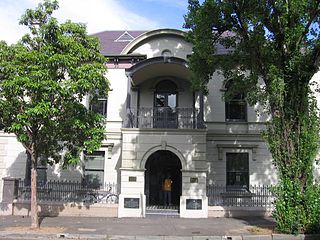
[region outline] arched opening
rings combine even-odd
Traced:
[[[146,163],[145,182],[145,188],[146,200],[147,206],[164,206],[164,193],[162,187],[165,177],[169,175],[172,181],[171,196],[171,206],[179,206],[181,193],[181,163],[179,159],[175,154],[170,151],[164,150],[159,150],[152,154],[148,159]]]

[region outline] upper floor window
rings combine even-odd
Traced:
[[[225,108],[226,120],[229,121],[247,121],[247,103],[245,99],[245,94],[240,92],[236,93],[231,92],[230,88],[231,88],[232,81],[226,84],[226,95],[229,94],[228,98],[225,102]]]
[[[100,98],[99,98],[95,101],[91,103],[90,108],[90,110],[95,112],[98,113],[99,113],[105,117],[107,117],[107,99],[106,97],[102,97]]]
[[[176,110],[177,104],[177,88],[176,84],[169,80],[164,80],[157,84],[156,89],[154,100],[155,109],[154,110],[154,128],[177,128],[177,108]]]
[[[249,154],[247,153],[226,153],[226,178],[227,188],[231,189],[240,188],[244,189],[248,189],[249,185]]]
[[[155,107],[170,107],[171,109],[175,109],[177,106],[177,88],[176,84],[169,80],[164,80],[159,83],[158,83],[156,87],[155,98]]]

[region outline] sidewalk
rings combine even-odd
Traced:
[[[305,236],[272,235],[271,230],[275,225],[273,219],[269,218],[261,218],[253,217],[240,219],[232,218],[185,219],[179,218],[156,217],[139,219],[135,218],[121,218],[69,217],[48,217],[40,219],[41,223],[40,231],[31,231],[29,228],[31,220],[29,217],[13,216],[0,216],[0,239],[99,239],[111,239],[115,240],[126,239],[134,239],[171,240],[175,239],[202,240],[247,240],[298,239],[320,239],[320,235],[303,237]]]

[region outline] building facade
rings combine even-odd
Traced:
[[[84,155],[82,163],[76,168],[62,170],[59,165],[51,167],[44,166],[41,171],[45,180],[84,180],[102,187],[111,182],[117,183],[119,195],[118,217],[144,217],[148,206],[163,206],[162,182],[167,175],[172,179],[171,204],[179,208],[180,217],[192,217],[203,218],[208,217],[208,200],[206,188],[208,184],[220,185],[230,189],[237,188],[246,188],[250,185],[268,185],[277,183],[276,170],[272,164],[272,158],[261,135],[268,117],[259,105],[249,107],[244,98],[244,93],[240,93],[227,102],[222,98],[229,87],[224,82],[223,76],[218,73],[213,75],[208,87],[209,93],[206,97],[200,92],[192,92],[190,83],[191,73],[188,67],[187,58],[192,52],[192,45],[185,40],[183,31],[171,29],[161,29],[150,31],[108,31],[95,34],[100,40],[102,53],[109,58],[107,63],[108,71],[107,76],[111,85],[111,90],[106,98],[100,98],[98,104],[91,106],[84,99],[84,104],[106,116],[107,137],[98,151],[90,155]],[[25,178],[27,170],[25,149],[17,141],[14,135],[0,133],[0,191],[2,191],[2,177],[9,177]],[[219,45],[217,53],[222,54],[228,51]]]

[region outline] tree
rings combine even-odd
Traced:
[[[227,81],[236,82],[233,86],[233,91],[247,91],[247,100],[252,104],[257,102],[263,104],[272,118],[268,124],[264,135],[266,140],[279,176],[279,183],[275,190],[277,200],[274,215],[279,231],[291,233],[320,231],[319,218],[319,189],[313,183],[313,163],[319,148],[319,114],[316,108],[316,100],[310,90],[312,76],[319,70],[320,48],[320,2],[316,0],[284,0],[280,1],[236,0],[229,1],[205,0],[201,5],[198,0],[189,0],[188,12],[185,18],[185,27],[191,30],[187,33],[187,37],[193,44],[193,53],[189,60],[191,69],[195,76],[192,81],[194,89],[207,91],[206,85],[215,71],[221,71]],[[220,44],[229,51],[224,54],[219,54],[215,48]]]
[[[73,23],[69,20],[60,25],[51,13],[59,7],[57,1],[46,0],[34,10],[27,9],[19,22],[29,28],[30,34],[25,35],[18,43],[10,46],[0,41],[0,125],[7,133],[14,133],[30,155],[32,164],[31,177],[31,206],[32,228],[39,228],[37,201],[37,165],[40,157],[46,159],[47,163],[52,164],[62,161],[64,166],[78,164],[80,152],[84,150],[91,152],[99,147],[105,135],[104,120],[103,116],[87,109],[82,103],[84,97],[89,96],[91,102],[96,101],[99,96],[106,96],[110,86],[105,76],[106,71],[105,58],[99,52],[99,44],[97,39],[87,35],[86,28],[83,24]]]

